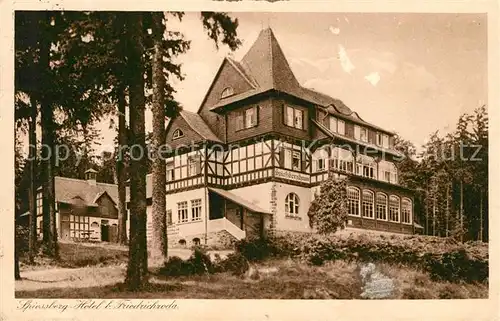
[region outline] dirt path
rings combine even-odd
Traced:
[[[29,291],[47,288],[66,288],[70,287],[79,288],[91,287],[107,285],[116,283],[123,279],[126,267],[125,264],[119,265],[100,267],[88,267],[72,269],[66,268],[60,268],[44,270],[27,271],[21,272],[22,280],[16,282],[16,291]]]
[[[126,262],[119,265],[101,266],[93,266],[78,268],[55,268],[51,267],[46,269],[26,270],[21,269],[22,280],[16,282],[15,287],[16,291],[32,291],[41,289],[56,288],[85,288],[115,284],[124,280],[126,269]],[[169,256],[177,256],[183,259],[189,258],[193,251],[186,249],[169,249]],[[215,252],[224,257],[233,251],[211,251],[209,253],[213,260]],[[153,262],[148,262],[149,267],[153,269],[161,266],[162,262]]]

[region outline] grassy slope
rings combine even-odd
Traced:
[[[33,298],[87,298],[91,297],[108,298],[169,298],[210,299],[359,299],[363,289],[358,264],[342,261],[330,262],[320,267],[312,266],[290,260],[270,260],[254,265],[256,269],[262,271],[258,280],[234,276],[226,273],[211,275],[169,278],[153,275],[151,279],[151,287],[146,291],[135,293],[120,291],[120,285],[124,278],[125,264],[95,268],[88,267],[78,270],[78,281],[62,277],[62,283],[44,284],[43,289],[33,290],[33,286],[21,282],[34,282],[32,281],[17,281],[16,297]],[[425,273],[405,267],[381,264],[376,266],[378,270],[393,280],[396,288],[388,298],[403,299],[487,298],[489,288],[483,284],[453,284],[445,282],[433,282]],[[98,285],[102,279],[106,280],[107,285]]]

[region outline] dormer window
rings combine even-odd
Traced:
[[[173,133],[172,139],[174,140],[180,138],[184,136],[184,134],[182,130],[180,129],[176,129]]]
[[[221,95],[221,99],[226,98],[230,96],[234,95],[234,91],[232,87],[227,87],[222,91]]]

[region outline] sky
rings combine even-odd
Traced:
[[[271,27],[297,79],[302,85],[338,98],[368,122],[395,132],[414,143],[418,147],[425,143],[431,133],[438,130],[444,134],[454,129],[459,116],[487,103],[487,26],[486,15],[481,14],[353,13],[230,13],[239,20],[238,35],[244,44],[234,52],[225,47],[217,48],[203,29],[198,13],[188,12],[180,22],[170,19],[168,23],[168,29],[181,31],[191,43],[190,51],[178,58],[185,76],[184,82],[175,81],[176,98],[187,111],[197,111],[224,57],[229,55],[238,60],[242,58],[263,28]],[[111,150],[115,132],[109,129],[109,119],[96,126],[102,133],[101,149]],[[151,130],[151,112],[146,113],[146,130]]]

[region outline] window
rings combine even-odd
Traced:
[[[192,240],[194,245],[196,246],[201,244],[199,243],[201,243],[199,238],[193,238],[193,240]]]
[[[354,125],[354,138],[358,140],[360,140],[361,133],[360,132],[360,127],[358,125]]]
[[[200,221],[201,219],[201,208],[202,210],[201,203],[201,199],[194,199],[196,200],[191,200],[191,204],[192,220],[195,221]]]
[[[167,210],[166,213],[166,220],[167,226],[169,226],[173,224],[172,215],[172,210]]]
[[[313,172],[318,172],[325,171],[326,169],[326,161],[329,157],[329,153],[327,149],[323,148],[320,148],[314,152],[312,156],[313,161],[312,165],[313,167]]]
[[[300,171],[301,170],[301,166],[300,154],[301,156],[300,152],[296,151],[293,151],[292,156],[292,169],[296,171]]]
[[[286,106],[285,124],[288,126],[293,127],[300,129],[304,129],[303,118],[303,112],[301,109],[295,108],[288,106]]]
[[[368,141],[368,129],[366,128],[361,127],[360,134],[360,140],[366,142]]]
[[[379,162],[378,169],[378,175],[379,179],[388,182],[395,184],[397,184],[398,179],[397,170],[396,166],[391,162],[383,160]]]
[[[362,215],[363,217],[372,218],[374,217],[374,193],[368,190],[363,190],[362,199]]]
[[[402,200],[401,219],[402,223],[411,224],[412,210],[412,204],[411,200],[407,199],[408,198],[403,198]]]
[[[324,171],[325,169],[325,159],[321,158],[317,160],[317,169],[318,173],[320,171]]]
[[[342,135],[345,135],[345,123],[344,121],[339,119],[337,123],[337,132]]]
[[[332,167],[338,170],[351,173],[353,172],[354,164],[354,158],[352,152],[349,150],[337,147],[336,147],[332,149],[332,158],[331,162]]]
[[[389,148],[389,136],[385,134],[382,134],[382,146],[385,148]]]
[[[399,222],[400,201],[399,197],[392,195],[391,195],[389,199],[389,221],[398,222]]]
[[[166,175],[167,182],[169,181],[173,181],[175,179],[174,170],[174,165],[173,161],[169,161],[171,162],[166,163],[166,171],[167,177]]]
[[[199,156],[190,156],[188,159],[188,176],[192,176],[199,175],[201,172],[201,161]]]
[[[377,193],[376,204],[376,218],[379,220],[387,220],[387,197],[385,194],[381,193]]]
[[[329,121],[329,129],[333,132],[337,132],[337,118],[332,116],[330,116]]]
[[[257,109],[256,107],[252,107],[245,110],[245,128],[249,128],[257,125]]]
[[[298,196],[294,193],[290,193],[286,196],[285,203],[285,213],[289,215],[298,215],[299,213],[299,200]]]
[[[244,110],[236,111],[236,131],[253,127],[257,126],[257,110],[258,110],[256,106],[252,107]]]
[[[351,215],[359,216],[360,195],[359,189],[358,189],[354,187],[348,187],[347,193],[348,203],[348,214]]]
[[[182,223],[184,222],[188,222],[188,206],[187,201],[182,201],[184,202],[179,202],[177,203],[178,215],[178,221]]]
[[[369,156],[361,154],[358,157],[356,169],[356,174],[366,177],[373,178],[375,178],[375,168],[376,164],[373,158]]]
[[[228,87],[224,88],[221,94],[221,99],[231,96],[234,94],[234,91],[232,87]]]
[[[69,215],[70,231],[70,236],[71,238],[80,239],[85,239],[90,237],[90,218],[85,216],[73,215]]]
[[[173,133],[172,139],[174,140],[180,138],[184,136],[184,134],[182,130],[180,129],[176,129]]]
[[[382,146],[382,134],[377,132],[376,135],[376,145],[381,146]]]

